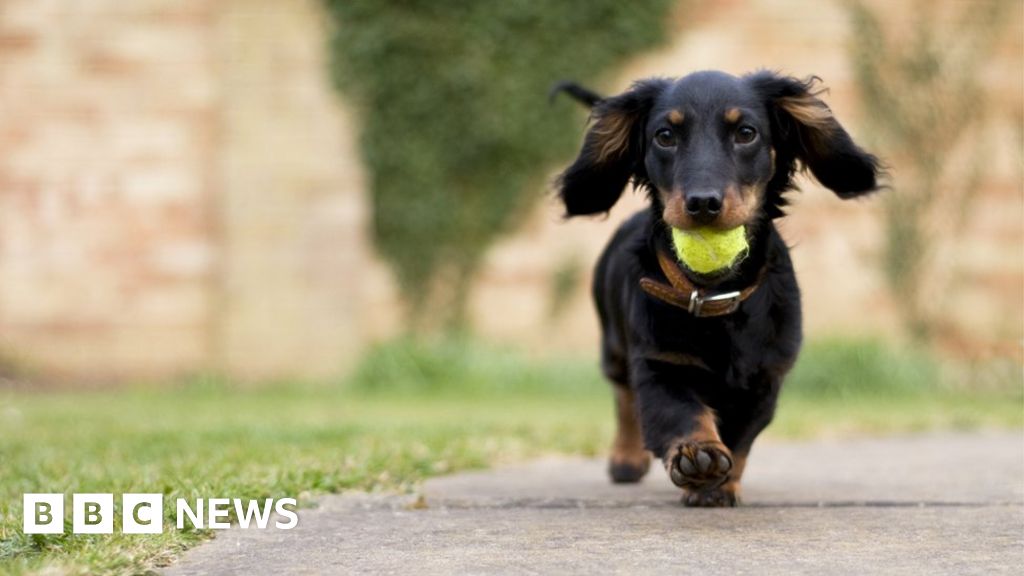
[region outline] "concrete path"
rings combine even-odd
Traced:
[[[301,510],[298,528],[290,531],[232,529],[187,554],[167,574],[540,574],[915,574],[1024,574],[1024,436],[1019,432],[803,443],[761,442],[754,450],[747,469],[742,509],[687,509],[678,504],[679,494],[659,467],[639,486],[614,486],[607,482],[603,461],[558,458],[486,472],[461,474],[427,481],[422,490],[426,508],[414,507],[415,496],[342,495],[322,498],[317,508]]]

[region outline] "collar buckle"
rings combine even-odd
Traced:
[[[726,304],[726,308],[719,310],[715,310],[714,315],[730,314],[736,311],[739,307],[742,300],[742,293],[739,291],[735,291],[707,296],[701,295],[699,290],[693,290],[690,295],[689,304],[687,310],[696,317],[703,317],[702,311],[705,303],[716,303],[720,302]]]

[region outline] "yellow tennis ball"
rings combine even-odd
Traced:
[[[692,230],[682,230],[672,227],[672,239],[678,259],[688,268],[700,274],[710,274],[722,271],[733,266],[745,257],[748,249],[745,227],[740,226],[730,230],[722,231],[706,228],[700,228]]]

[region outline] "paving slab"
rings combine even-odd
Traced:
[[[744,506],[734,509],[693,509],[680,506],[679,493],[659,467],[638,485],[610,485],[603,459],[549,458],[514,466],[431,479],[414,495],[347,494],[321,497],[314,508],[299,510],[299,525],[291,531],[230,529],[188,553],[165,574],[691,574],[1024,574],[1024,432],[996,432],[858,440],[828,440],[793,443],[765,441],[756,446],[748,462],[744,486]]]

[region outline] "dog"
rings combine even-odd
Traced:
[[[794,189],[793,175],[802,168],[844,200],[874,192],[882,175],[879,159],[857,146],[820,97],[819,78],[800,79],[762,70],[741,77],[706,70],[675,79],[657,78],[638,81],[622,94],[606,98],[573,83],[559,84],[552,93],[565,92],[592,108],[590,124],[577,159],[558,177],[556,188],[568,217],[607,214],[628,184],[647,192],[650,207],[630,217],[616,232],[595,267],[592,290],[602,332],[600,368],[613,385],[618,425],[608,469],[615,483],[636,483],[648,472],[651,454],[660,459],[687,506],[713,507],[734,506],[740,502],[740,482],[753,441],[772,419],[783,380],[797,358],[802,339],[800,292],[787,247],[773,223],[784,214],[786,192]],[[673,256],[672,230],[729,230],[743,225],[747,242],[746,256],[719,273],[695,273]]]

